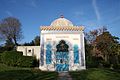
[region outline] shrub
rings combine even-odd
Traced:
[[[98,57],[92,56],[91,59],[87,59],[86,62],[87,69],[88,68],[98,68],[99,67],[101,63],[101,59]]]
[[[100,65],[98,63],[94,62],[90,62],[88,63],[87,64],[87,68],[96,68]]]
[[[11,66],[25,67],[32,67],[33,65],[33,60],[34,60],[32,56],[22,56],[24,55],[20,52],[14,51],[8,51],[4,52],[1,56],[1,59],[3,63]]]
[[[116,69],[120,70],[120,64],[113,64],[113,68]]]
[[[110,68],[111,64],[108,62],[103,62],[103,67],[106,68]]]
[[[22,55],[22,53],[14,51],[5,51],[1,56],[1,58],[2,62],[8,65],[13,66],[17,66],[18,60]]]
[[[33,67],[33,62],[34,58],[30,56],[21,56],[23,57],[19,58],[19,62],[20,61],[18,66],[23,67]]]
[[[0,55],[0,64],[2,62],[1,59],[1,52]]]
[[[39,61],[40,60],[36,59],[36,57],[32,58],[34,59],[33,62],[33,67],[39,67]]]

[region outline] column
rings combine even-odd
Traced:
[[[44,64],[44,37],[42,33],[41,32],[41,36],[40,45],[41,49],[40,54],[40,66],[43,66]]]
[[[72,49],[70,50],[69,51],[69,69],[70,71],[73,70],[74,64],[74,54]]]
[[[81,45],[82,43],[81,48],[81,67],[82,65],[85,69],[85,51],[84,38],[84,33],[82,31],[81,36]]]

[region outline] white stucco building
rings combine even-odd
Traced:
[[[71,21],[68,20],[62,16],[61,17],[53,21],[50,26],[41,26],[40,29],[40,38],[41,36],[40,44],[41,42],[40,46],[18,46],[17,49],[18,51],[22,51],[24,56],[36,56],[37,60],[38,58],[40,62],[39,66],[39,69],[46,71],[72,71],[86,69],[85,62],[85,54],[84,37],[84,32],[83,34],[84,27],[82,26],[74,26]]]

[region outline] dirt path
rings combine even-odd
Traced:
[[[59,77],[58,80],[72,80],[71,75],[70,77],[69,72],[59,72],[59,76],[58,74]]]

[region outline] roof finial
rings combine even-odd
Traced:
[[[64,16],[62,15],[60,15],[60,18],[64,18]]]

